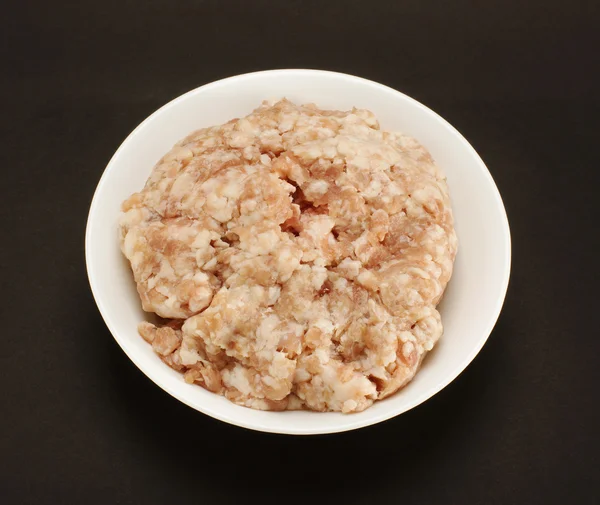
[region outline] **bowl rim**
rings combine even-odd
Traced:
[[[309,435],[339,433],[366,427],[391,419],[416,407],[432,397],[456,379],[474,359],[487,341],[499,317],[505,300],[510,278],[512,259],[512,246],[510,229],[508,219],[501,195],[489,170],[477,152],[459,131],[445,119],[428,107],[402,92],[378,82],[349,74],[326,70],[291,68],[259,71],[235,75],[207,83],[191,90],[171,100],[157,109],[140,123],[121,143],[106,165],[94,192],[86,222],[85,243],[85,251],[86,269],[91,290],[100,314],[113,337],[131,361],[154,383],[170,395],[193,409],[223,422],[251,430],[278,434]],[[384,412],[379,415],[352,422],[352,415],[344,416],[349,421],[340,426],[336,424],[314,428],[303,428],[291,424],[277,428],[246,421],[243,416],[235,418],[222,413],[218,409],[204,408],[187,399],[186,395],[179,393],[149,372],[139,361],[135,354],[128,349],[116,328],[105,305],[95,280],[94,265],[90,254],[92,238],[92,225],[100,203],[99,195],[113,169],[114,164],[121,152],[135,134],[162,112],[191,96],[233,81],[241,81],[259,76],[268,77],[273,74],[301,73],[319,76],[332,76],[369,85],[374,89],[398,94],[413,105],[436,118],[455,134],[456,138],[470,153],[486,177],[492,191],[495,205],[500,212],[502,227],[501,232],[505,241],[504,260],[502,267],[502,283],[487,325],[479,341],[453,370],[433,386],[427,389],[411,402]]]

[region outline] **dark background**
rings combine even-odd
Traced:
[[[0,9],[0,140],[0,289],[0,504],[238,504],[242,503],[451,504],[598,504],[600,351],[598,325],[598,213],[600,109],[599,3],[540,0],[368,1],[94,1],[52,2],[40,1],[2,2]],[[341,435],[301,438],[255,433],[214,421],[174,400],[143,376],[118,348],[99,315],[89,289],[84,264],[84,232],[89,202],[106,163],[126,135],[151,112],[185,91],[226,76],[263,69],[289,67],[321,68],[351,73],[395,87],[433,108],[461,131],[485,160],[504,198],[513,236],[513,271],[504,310],[488,343],[468,369],[450,386],[418,408],[381,425]]]

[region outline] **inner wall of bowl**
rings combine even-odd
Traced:
[[[87,249],[90,278],[100,309],[112,333],[128,355],[147,375],[177,398],[197,409],[221,419],[257,429],[297,433],[337,431],[373,423],[404,411],[426,399],[453,379],[473,357],[487,338],[499,306],[505,275],[507,240],[503,218],[503,209],[490,176],[473,150],[452,127],[432,112],[402,94],[371,82],[339,74],[307,71],[289,71],[252,74],[217,82],[184,95],[158,111],[138,127],[123,144],[111,161],[99,186],[90,212]],[[275,415],[239,407],[198,387],[185,384],[180,375],[162,363],[137,333],[135,326],[148,315],[142,311],[128,265],[119,251],[117,229],[120,202],[142,188],[154,164],[179,140],[195,129],[222,123],[250,112],[265,99],[281,97],[300,103],[312,102],[330,109],[367,108],[376,114],[383,129],[400,131],[415,137],[428,148],[448,178],[459,240],[459,249],[454,274],[441,306],[445,332],[435,351],[426,360],[415,380],[398,394],[373,406],[365,412],[348,416],[336,413],[286,412]]]

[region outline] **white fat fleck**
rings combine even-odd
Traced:
[[[180,199],[186,195],[190,187],[195,183],[195,178],[193,174],[188,172],[182,172],[177,178],[172,186],[170,194],[171,198]]]
[[[319,267],[315,266],[313,269],[313,287],[316,289],[320,289],[323,284],[327,278],[327,269],[324,267]]]
[[[368,270],[364,270],[358,275],[357,280],[359,283],[369,289],[376,290],[378,283],[378,279],[376,275],[372,272]]]
[[[246,147],[252,143],[253,139],[253,135],[248,134],[243,132],[234,132],[231,134],[230,143],[231,147],[238,148],[242,148]]]
[[[260,129],[245,118],[241,118],[237,123],[239,130],[247,134],[254,135],[256,135],[260,133]]]
[[[222,373],[222,378],[225,383],[231,387],[239,391],[245,395],[250,395],[253,390],[250,383],[247,378],[245,370],[240,364],[236,364],[232,370],[224,370]]]
[[[334,326],[330,320],[328,319],[322,318],[318,318],[313,324],[314,327],[319,329],[320,330],[325,334],[329,334],[333,332]]]
[[[191,245],[194,248],[199,249],[203,249],[207,247],[210,243],[210,242],[213,237],[213,233],[206,229],[204,230],[200,230],[196,235]]]
[[[409,357],[412,352],[414,351],[415,347],[413,343],[409,341],[408,341],[403,344],[402,348],[402,352],[405,357]]]
[[[167,278],[167,279],[171,279],[175,277],[175,273],[169,261],[165,260],[164,259],[161,263],[159,272],[158,273],[158,277]]]
[[[316,180],[309,184],[309,185],[307,190],[311,193],[317,195],[323,195],[328,192],[329,185],[326,181],[322,180]]]
[[[122,247],[123,251],[126,257],[130,258],[133,257],[138,238],[134,231],[129,231],[126,235]]]

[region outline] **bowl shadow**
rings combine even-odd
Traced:
[[[217,421],[190,408],[171,397],[144,376],[115,343],[100,358],[104,359],[108,385],[115,408],[120,412],[125,433],[129,430],[141,452],[151,459],[150,464],[163,467],[173,481],[173,487],[184,495],[198,496],[197,480],[191,477],[202,474],[202,491],[219,498],[221,503],[243,503],[256,499],[266,503],[277,502],[284,496],[287,503],[304,503],[308,501],[363,503],[378,496],[389,498],[392,486],[403,496],[417,495],[433,481],[433,475],[452,463],[449,459],[470,437],[471,427],[493,406],[493,400],[486,392],[486,381],[473,379],[478,374],[493,373],[494,365],[491,352],[482,352],[464,373],[450,385],[421,406],[380,424],[341,434],[309,436],[278,435],[256,432]],[[331,485],[310,485],[320,478]],[[107,328],[105,338],[111,338]]]

